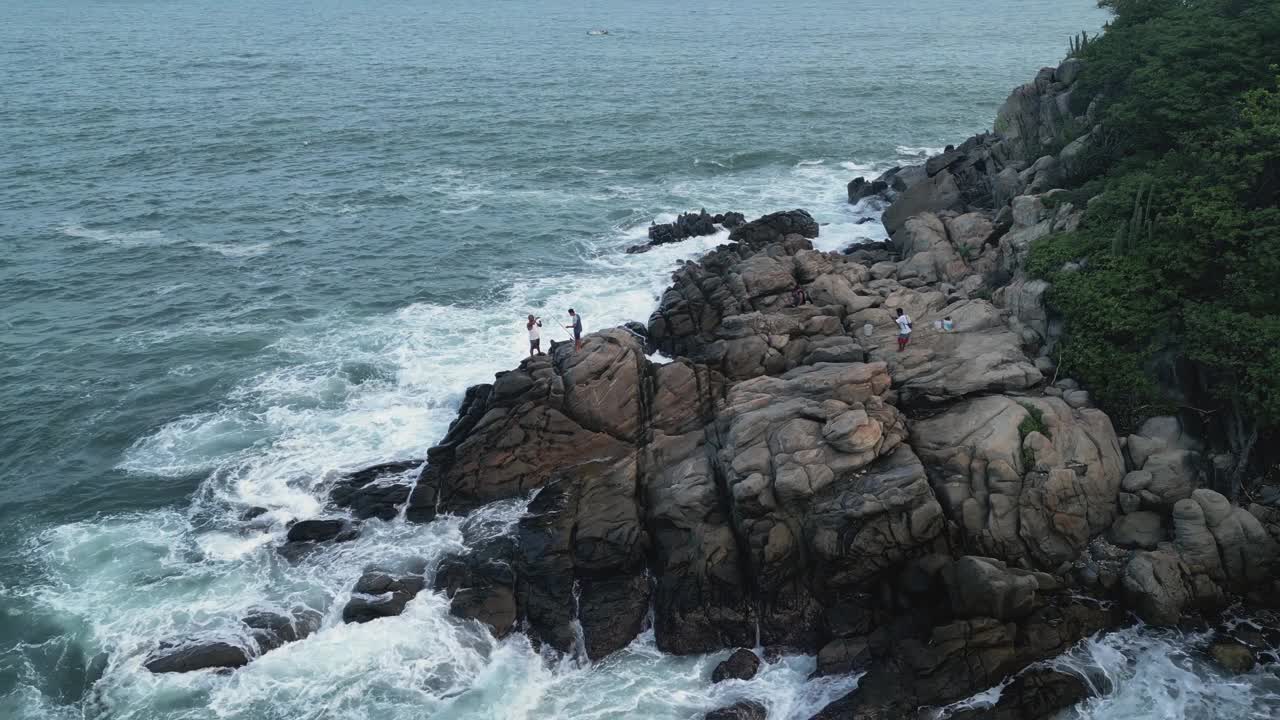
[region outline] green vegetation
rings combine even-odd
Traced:
[[[1130,428],[1136,419],[1170,409],[1154,377],[1155,366],[1177,356],[1213,370],[1218,401],[1229,404],[1257,427],[1280,427],[1280,66],[1280,3],[1273,0],[1101,0],[1116,16],[1103,34],[1072,50],[1086,61],[1071,102],[1086,105],[1097,97],[1095,112],[1106,136],[1084,184],[1072,190],[1071,203],[1093,198],[1078,231],[1048,238],[1033,246],[1028,270],[1053,282],[1049,301],[1066,319],[1067,332],[1056,360],[1065,371],[1084,381],[1121,429]]]
[[[1020,423],[1018,428],[1020,440],[1025,441],[1026,437],[1033,432],[1037,432],[1049,439],[1053,436],[1045,423],[1042,410],[1036,406],[1029,403],[1019,403],[1029,413]],[[1036,461],[1034,453],[1022,444],[1021,449],[1021,457],[1024,471],[1034,468]]]

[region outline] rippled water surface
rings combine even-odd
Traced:
[[[461,547],[458,518],[421,526],[372,521],[357,541],[289,566],[272,549],[280,531],[247,531],[233,519],[248,505],[268,507],[275,521],[316,515],[335,475],[373,462],[419,456],[442,435],[466,387],[516,363],[522,353],[522,316],[581,309],[589,329],[648,316],[674,264],[724,240],[718,236],[631,257],[620,252],[653,222],[696,207],[758,213],[805,206],[824,224],[820,245],[832,249],[882,233],[843,202],[845,182],[985,129],[1007,91],[1062,55],[1068,35],[1104,22],[1091,0],[800,0],[796,2],[348,1],[11,0],[0,5],[0,606],[0,716],[23,718],[689,718],[742,696],[766,700],[775,717],[804,718],[854,681],[807,682],[812,658],[783,658],[754,681],[709,687],[706,675],[719,657],[664,658],[647,636],[595,668],[536,654],[520,636],[499,642],[448,617],[444,600],[424,593],[402,617],[346,627],[339,616],[353,582],[367,565],[394,567]],[[223,632],[249,609],[302,606],[324,613],[323,629],[232,674],[150,675],[140,664],[160,639]],[[1086,710],[1095,717],[1160,717],[1123,704]],[[1212,707],[1235,686],[1208,679],[1197,692]],[[511,522],[520,508],[510,504],[484,511]]]

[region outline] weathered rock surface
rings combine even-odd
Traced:
[[[352,591],[352,597],[344,608],[342,613],[343,621],[347,623],[364,623],[380,618],[402,614],[406,606],[425,586],[425,579],[420,576],[405,576],[399,577],[376,571],[364,574],[357,582]]]
[[[299,605],[286,614],[265,610],[254,611],[242,619],[235,628],[226,628],[223,638],[201,639],[163,642],[144,662],[144,667],[154,673],[183,673],[207,669],[230,670],[246,665],[254,659],[283,645],[306,637],[319,628],[322,617],[318,612]]]
[[[628,254],[643,253],[657,246],[677,242],[692,237],[712,235],[721,227],[731,230],[745,223],[745,218],[741,213],[731,212],[711,215],[704,209],[697,213],[681,213],[674,222],[651,225],[648,230],[649,242],[629,247],[625,250]]]
[[[184,646],[167,650],[163,648],[145,662],[145,668],[154,673],[177,673],[216,668],[234,669],[248,664],[250,657],[247,649],[225,642],[211,642],[203,644]]]
[[[389,521],[398,516],[400,509],[408,499],[411,489],[419,470],[423,464],[422,459],[376,465],[342,477],[335,484],[329,495],[335,505],[349,509],[357,519],[376,518]]]
[[[289,528],[285,543],[278,548],[278,552],[290,560],[295,560],[324,543],[339,543],[355,539],[358,534],[356,526],[347,518],[324,518],[298,521]]]
[[[953,720],[1046,720],[1054,716],[1061,710],[1087,699],[1091,694],[1089,687],[1079,676],[1046,668],[1029,670],[1018,675],[1001,693],[999,700],[989,708],[962,710],[949,716]]]
[[[754,677],[760,669],[761,662],[758,656],[749,649],[739,648],[732,653],[727,659],[718,664],[713,671],[711,679],[713,683],[718,683],[729,679],[748,680]]]
[[[1123,463],[1118,442],[1108,418],[1098,410],[1070,408],[1058,398],[1046,397],[1018,399],[996,395],[961,402],[913,425],[912,443],[928,470],[930,481],[948,518],[961,529],[966,546],[984,554],[1053,571],[1076,559],[1090,539],[1108,529],[1117,513]],[[1027,424],[1043,425],[1043,433]],[[1042,417],[1035,424],[1033,411]]]
[[[899,638],[889,646],[889,652],[860,681],[857,691],[833,703],[815,716],[814,720],[916,717],[918,708],[946,705],[986,689],[1034,661],[1058,655],[1084,636],[1115,625],[1119,618],[1095,605],[1064,600],[1042,603],[1021,621],[1005,623],[993,618],[958,620],[931,628],[925,635]]]

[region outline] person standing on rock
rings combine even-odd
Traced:
[[[581,341],[582,325],[581,316],[575,312],[574,308],[569,308],[568,313],[572,320],[572,324],[564,326],[567,329],[571,329],[573,333],[575,345],[575,351],[581,349],[582,345]]]
[[[895,321],[899,327],[898,344],[898,351],[903,352],[909,343],[912,330],[912,322],[910,316],[906,314],[904,310],[899,307]]]
[[[542,326],[541,319],[529,313],[527,323],[527,327],[530,345],[530,358],[537,354],[543,354],[540,348],[540,329]]]

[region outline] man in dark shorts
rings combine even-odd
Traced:
[[[573,308],[568,309],[568,315],[572,318],[572,325],[565,325],[566,329],[571,329],[573,333],[575,345],[575,350],[580,350],[582,346],[581,338],[582,330],[582,325],[581,316],[577,314]]]

